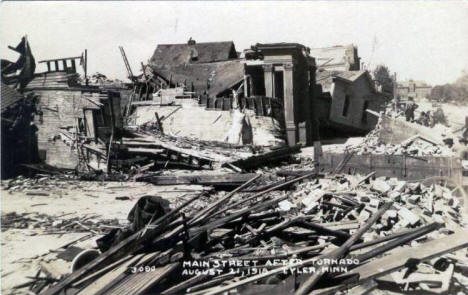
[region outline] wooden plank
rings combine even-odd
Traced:
[[[96,147],[88,145],[89,144],[83,144],[82,146],[86,148],[103,156],[107,155],[106,154],[106,151],[100,149]]]
[[[164,151],[163,149],[146,148],[140,147],[141,148],[135,147],[130,147],[126,150],[130,153],[141,153],[146,154],[159,155],[165,152]]]
[[[133,258],[117,267],[111,270],[110,270],[101,277],[90,284],[83,289],[78,292],[77,295],[95,294],[127,270],[129,266],[135,263],[141,259],[145,254],[139,254]]]
[[[387,210],[391,207],[391,203],[384,203],[380,209],[367,220],[365,224],[358,229],[345,243],[325,257],[332,259],[340,259],[346,256],[349,252],[349,250],[361,237],[383,214]],[[329,261],[325,260],[322,266],[303,283],[302,283],[298,289],[295,293],[295,295],[304,295],[308,294],[319,280],[327,271],[327,268],[332,265]]]
[[[392,251],[386,256],[382,258],[374,260],[349,271],[345,274],[337,277],[343,279],[356,277],[357,281],[351,282],[334,287],[320,290],[314,290],[311,294],[316,295],[335,294],[340,290],[348,289],[354,285],[358,285],[363,284],[368,281],[388,274],[403,268],[409,259],[424,260],[428,260],[438,256],[464,248],[468,247],[468,230],[462,230],[460,229],[453,234],[443,238],[430,241],[415,247],[409,247],[399,248]]]
[[[188,200],[173,210],[157,219],[151,224],[156,227],[149,229],[146,227],[140,230],[111,248],[89,263],[66,277],[62,281],[46,290],[43,294],[48,295],[58,294],[83,276],[97,269],[104,267],[117,260],[140,249],[147,242],[154,239],[173,219],[179,213],[181,209],[185,207],[202,196],[204,194],[200,194]]]
[[[151,183],[157,185],[179,185],[186,184],[209,185],[232,185],[241,184],[257,176],[255,173],[240,174],[238,173],[227,173],[225,174],[193,174],[179,175],[157,176],[144,177],[137,178],[137,181],[142,181]]]
[[[254,155],[245,159],[236,160],[228,163],[243,169],[254,169],[268,164],[276,160],[282,159],[288,157],[293,154],[300,152],[301,146],[296,144],[296,146],[277,149],[270,152],[265,153],[258,155]]]
[[[110,288],[104,291],[96,294],[134,295],[141,294],[148,294],[147,291],[153,286],[159,282],[173,271],[179,266],[179,263],[173,263],[160,267],[156,267],[154,271],[153,270],[134,273],[135,274],[129,274],[123,279],[115,284]]]

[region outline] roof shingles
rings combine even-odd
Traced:
[[[14,105],[22,99],[23,99],[23,95],[22,95],[14,89],[10,87],[2,82],[1,83],[1,112],[3,113],[5,110]]]

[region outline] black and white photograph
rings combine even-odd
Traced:
[[[180,295],[422,295],[427,294],[468,295],[468,1],[4,1],[0,2],[1,110],[1,295]]]

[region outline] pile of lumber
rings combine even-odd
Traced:
[[[439,185],[426,185],[385,178],[374,179],[373,174],[357,177],[342,175],[320,175],[313,171],[296,174],[280,171],[286,178],[270,184],[257,193],[245,191],[261,177],[255,175],[230,192],[205,193],[185,196],[171,206],[171,210],[163,215],[152,218],[148,224],[106,251],[93,261],[57,282],[52,283],[43,294],[60,294],[64,291],[80,294],[224,294],[228,292],[240,294],[336,294],[340,291],[351,294],[366,294],[375,289],[391,288],[398,291],[425,291],[437,293],[462,291],[466,282],[468,231],[461,228],[464,222],[460,201],[449,188]],[[293,185],[294,190],[283,190]]]

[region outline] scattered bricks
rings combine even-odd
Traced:
[[[436,213],[437,214],[433,214],[432,217],[433,220],[438,223],[445,223],[445,221],[442,216]]]
[[[308,211],[313,209],[319,205],[319,202],[325,193],[323,190],[318,189],[313,191],[312,192],[312,193],[307,196],[303,198],[302,198],[301,202],[305,207],[306,209],[304,210]]]
[[[420,200],[420,195],[411,195],[407,200],[410,204],[417,205]]]
[[[397,191],[392,191],[388,193],[387,196],[394,201],[398,201],[397,202],[401,200],[401,193]]]
[[[374,198],[370,200],[369,205],[370,207],[377,208],[379,207],[380,201],[379,199]]]
[[[351,220],[357,220],[360,214],[356,209],[351,210],[349,213],[348,211],[347,217]]]
[[[458,198],[453,197],[449,199],[448,204],[450,207],[454,208],[458,208],[459,206],[459,204],[460,202]]]
[[[390,191],[391,190],[391,186],[385,181],[381,179],[375,179],[372,184],[371,189],[378,192],[382,194],[384,194]]]
[[[290,211],[294,206],[295,208],[295,205],[291,203],[291,202],[287,200],[284,200],[280,202],[279,201],[278,206],[280,211]]]
[[[434,185],[433,188],[433,192],[436,197],[442,197],[444,192],[444,191],[442,187],[438,185]]]
[[[444,213],[446,208],[445,203],[443,199],[439,199],[435,201],[433,205],[434,211],[434,213],[440,214]]]
[[[399,206],[398,211],[398,215],[400,219],[400,221],[399,221],[403,227],[414,226],[420,221],[420,218],[409,210],[407,208]]]
[[[387,210],[387,212],[386,212],[388,217],[394,219],[396,219],[398,215],[398,212],[396,210],[390,209],[392,210]]]
[[[363,202],[367,203],[370,202],[370,198],[367,196],[361,196],[360,201]]]
[[[407,183],[406,181],[398,181],[393,189],[393,191],[397,192],[401,192],[400,193],[404,191],[406,187]]]
[[[371,215],[367,210],[362,210],[359,215],[358,219],[362,222],[363,222],[369,219]]]
[[[416,194],[421,192],[421,184],[417,182],[415,183],[409,183],[407,184],[407,188],[409,189],[411,193],[415,193]]]

